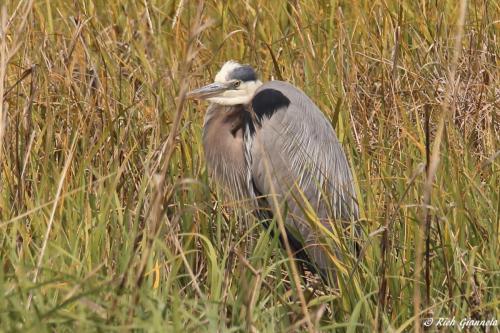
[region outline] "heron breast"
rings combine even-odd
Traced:
[[[221,106],[220,110],[210,116],[206,121],[204,126],[203,141],[204,149],[207,166],[210,176],[220,183],[229,191],[231,195],[241,198],[248,195],[246,180],[246,176],[248,168],[245,156],[244,147],[245,121],[247,121],[247,111],[241,107],[225,107]]]

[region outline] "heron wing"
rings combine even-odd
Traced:
[[[256,118],[256,127],[251,148],[252,156],[251,178],[256,192],[265,196],[269,205],[276,214],[277,201],[285,216],[285,225],[288,233],[302,242],[309,257],[320,270],[331,268],[331,262],[321,248],[317,229],[311,221],[311,210],[315,212],[318,221],[329,230],[333,229],[333,221],[352,221],[358,219],[358,209],[354,193],[352,177],[346,157],[330,123],[314,103],[301,91],[288,83],[277,81],[272,81],[265,84],[257,90],[251,104]]]

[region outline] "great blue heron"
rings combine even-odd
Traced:
[[[280,81],[260,82],[253,67],[230,61],[225,63],[215,78],[215,82],[188,93],[188,98],[207,100],[211,103],[205,115],[203,134],[203,143],[208,170],[213,178],[224,186],[236,199],[254,199],[262,209],[268,207],[275,215],[278,208],[283,214],[288,238],[294,250],[306,255],[309,262],[324,276],[333,269],[331,254],[321,240],[322,227],[331,232],[336,224],[344,226],[350,225],[358,219],[358,207],[351,173],[346,157],[330,123],[316,105],[302,91],[288,83]]]

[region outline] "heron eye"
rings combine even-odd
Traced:
[[[242,81],[235,81],[234,86],[236,88],[240,86],[241,82]]]

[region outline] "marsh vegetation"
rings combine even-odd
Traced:
[[[252,1],[74,0],[2,1],[0,24],[0,331],[66,332],[71,331],[246,332],[341,331],[420,331],[422,318],[499,319],[499,186],[499,37],[500,7],[497,1],[480,0],[408,1],[384,0],[362,1]],[[248,228],[239,223],[241,215],[207,177],[201,143],[204,105],[184,100],[187,90],[210,82],[223,62],[230,59],[254,65],[263,80],[284,79],[303,89],[325,113],[337,132],[354,173],[363,229],[363,250],[361,258],[348,256],[338,275],[338,288],[331,290],[300,276],[300,285],[295,284],[287,255],[276,237],[255,218]],[[298,287],[305,293],[306,307],[297,298]]]

